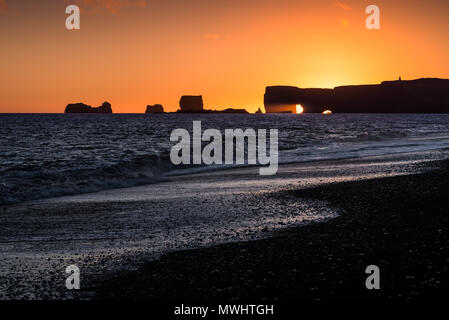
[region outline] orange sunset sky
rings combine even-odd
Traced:
[[[0,0],[0,112],[10,113],[29,112],[63,112],[67,103],[82,102],[97,106],[107,99],[116,113],[144,113],[147,104],[161,103],[167,111],[177,111],[181,95],[188,94],[203,95],[205,107],[210,109],[243,108],[253,112],[263,105],[263,96],[266,85],[292,85],[302,87],[332,87],[340,85],[378,83],[385,80],[431,77],[449,78],[449,1],[425,0],[396,1],[391,0],[356,1],[309,0],[105,0]],[[70,4],[78,4],[81,9],[81,31],[68,31],[65,27],[65,7]],[[365,29],[365,9],[370,3],[380,7],[381,31],[372,31]]]

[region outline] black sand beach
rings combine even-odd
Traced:
[[[0,298],[41,300],[106,299],[117,298],[189,301],[194,300],[251,298],[314,299],[373,296],[383,298],[393,276],[396,285],[421,283],[429,278],[428,286],[442,287],[446,261],[444,234],[445,218],[434,216],[445,208],[447,169],[432,172],[449,156],[445,150],[430,151],[341,160],[287,164],[280,166],[277,175],[269,178],[258,176],[256,167],[250,167],[175,176],[161,183],[32,201],[0,207],[0,248]],[[381,292],[365,292],[365,267],[376,263],[381,269]],[[81,269],[81,290],[66,290],[66,267],[74,264]],[[438,258],[425,256],[431,263],[420,257],[419,251],[429,255],[433,252],[442,252]],[[406,253],[411,255],[408,260],[399,256]],[[403,292],[396,288],[392,297]],[[423,292],[418,285],[416,292]],[[423,211],[423,217],[416,216]]]
[[[449,214],[449,161],[441,161],[430,164],[438,168],[429,172],[376,179],[338,183],[291,192],[299,198],[310,198],[329,201],[330,205],[341,210],[340,216],[325,222],[312,224],[282,231],[266,239],[220,245],[209,248],[168,253],[157,260],[151,261],[136,271],[125,272],[95,288],[97,299],[134,299],[192,301],[251,299],[284,300],[298,299],[303,300],[386,300],[443,299],[449,286]],[[367,290],[365,286],[365,267],[375,264],[380,268],[381,290]]]

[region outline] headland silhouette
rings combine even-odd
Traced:
[[[377,85],[362,85],[342,86],[331,89],[311,88],[307,89],[289,86],[267,86],[264,98],[264,102],[266,113],[296,113],[296,107],[299,103],[306,113],[322,113],[327,110],[337,113],[449,113],[449,79],[423,78],[415,80],[404,81],[400,79],[396,81],[385,81]]]

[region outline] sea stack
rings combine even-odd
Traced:
[[[111,105],[109,102],[105,102],[100,106],[95,108],[90,106],[83,103],[80,103],[68,104],[65,109],[65,113],[103,113],[107,114],[109,113],[113,113],[112,110]]]
[[[154,104],[156,105],[148,105],[145,113],[148,114],[157,114],[164,113],[164,109],[162,105],[158,104]]]
[[[203,112],[203,102],[201,94],[200,96],[182,96],[180,100],[180,112],[185,113],[199,113]]]

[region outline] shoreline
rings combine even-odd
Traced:
[[[313,225],[317,222],[332,218],[341,211],[328,205],[328,200],[296,199],[294,190],[315,188],[326,184],[370,179],[389,176],[399,176],[428,171],[435,167],[437,160],[449,158],[446,150],[441,151],[362,158],[350,160],[281,165],[277,175],[273,177],[262,177],[256,174],[257,168],[245,168],[180,176],[173,180],[150,185],[35,201],[1,208],[0,223],[2,229],[0,243],[4,257],[0,263],[0,299],[95,299],[95,287],[132,270],[138,270],[149,261],[155,261],[166,253],[216,246],[268,238],[300,225]],[[65,268],[73,263],[81,268],[83,276],[83,289],[74,293],[64,288]]]
[[[445,291],[449,286],[448,268],[449,260],[449,216],[444,212],[449,205],[449,160],[436,162],[441,167],[428,172],[367,180],[336,183],[291,192],[299,199],[304,198],[326,201],[333,207],[342,210],[339,216],[330,220],[298,227],[291,227],[265,239],[224,244],[206,248],[173,252],[165,254],[157,260],[147,262],[137,270],[124,272],[94,287],[95,299],[133,299],[181,301],[245,300],[256,299],[279,300],[343,300],[347,299],[372,300],[444,299]],[[381,274],[381,290],[368,291],[365,287],[365,267],[375,264],[379,266]]]

